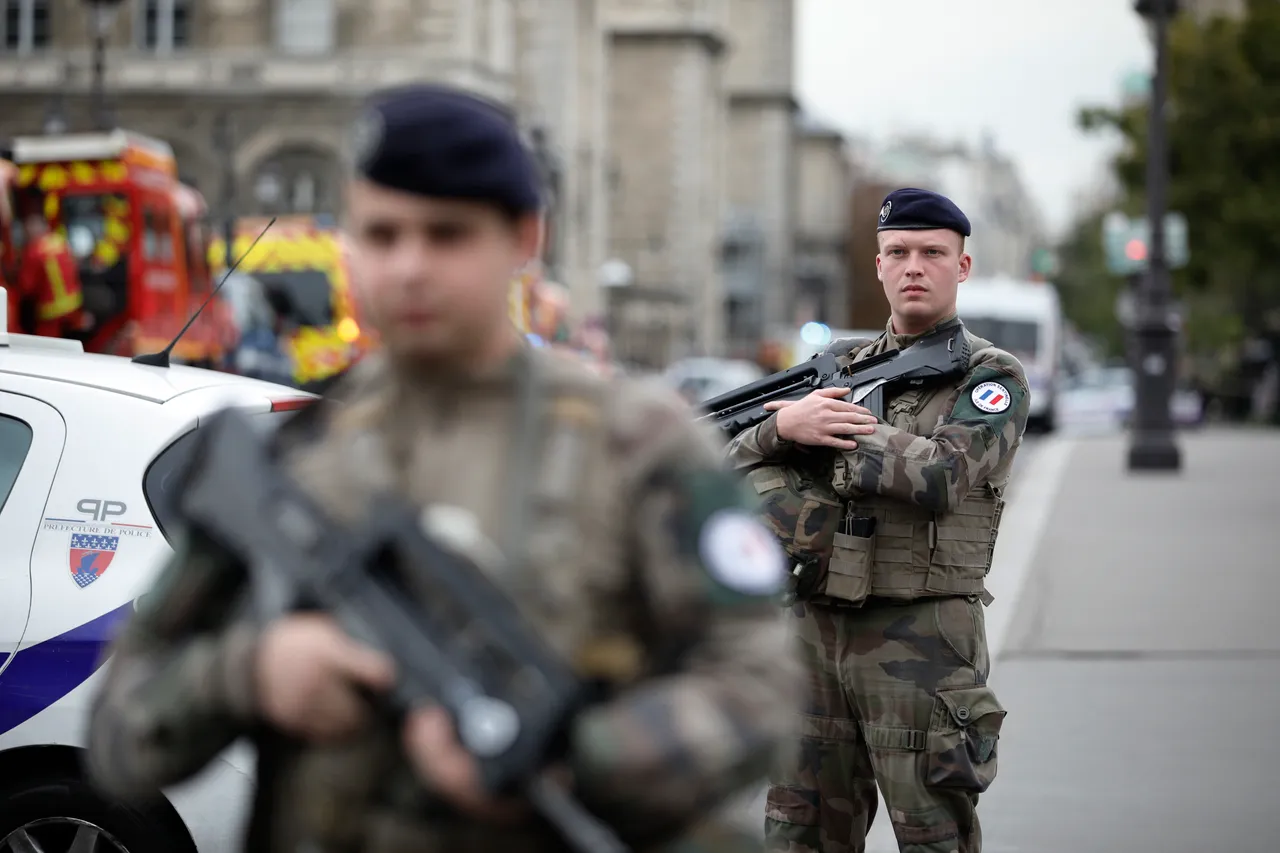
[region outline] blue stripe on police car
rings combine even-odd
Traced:
[[[12,661],[0,674],[0,734],[10,731],[60,700],[88,679],[102,664],[107,644],[113,639],[117,630],[135,609],[131,601],[101,616],[14,653]]]

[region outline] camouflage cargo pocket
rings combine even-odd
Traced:
[[[926,780],[930,786],[961,789],[974,793],[985,792],[997,774],[997,745],[1006,713],[989,686],[980,686],[937,690],[934,713],[927,739],[928,766]]]
[[[819,793],[815,790],[791,786],[775,786],[770,787],[767,793],[765,813],[766,820],[802,827],[814,827],[820,825],[820,810],[818,804]]]
[[[870,590],[872,562],[875,542],[875,536],[865,537],[836,533],[833,537],[833,548],[823,592],[829,596],[856,603],[865,600]]]
[[[764,466],[749,471],[746,477],[762,500],[762,520],[772,531],[790,555],[799,561],[815,557],[823,566],[830,557],[835,532],[843,513],[843,504],[829,483],[818,479],[809,479],[793,469],[782,466]]]

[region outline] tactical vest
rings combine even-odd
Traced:
[[[871,597],[908,600],[932,596],[977,595],[990,602],[984,583],[991,560],[1001,515],[1007,472],[998,472],[993,481],[976,487],[952,511],[940,513],[899,500],[852,491],[842,455],[821,449],[794,450],[778,464],[760,466],[747,474],[764,504],[764,517],[795,562],[796,596],[839,604],[860,603]],[[887,402],[886,423],[915,435],[930,436],[945,418],[944,404],[964,387],[967,377],[906,390]],[[849,340],[835,343],[827,351],[857,349],[847,363],[857,362],[871,354],[870,342]],[[993,344],[970,334],[972,368]]]
[[[556,367],[553,360],[562,356],[534,353],[537,374],[525,385],[517,407],[517,422],[504,466],[507,489],[500,497],[503,522],[499,541],[479,544],[479,552],[467,555],[484,563],[484,550],[496,545],[506,565],[501,583],[555,611],[577,594],[586,564],[625,567],[627,561],[617,545],[616,525],[625,513],[618,505],[618,485],[609,478],[608,384],[594,374]],[[383,414],[378,396],[352,393],[346,412],[335,412],[336,406],[327,399],[311,409],[330,408],[330,417],[307,411],[309,443],[323,442],[326,429],[341,435],[336,441],[351,448],[342,464],[349,479],[341,499],[352,517],[358,504],[391,480],[407,493],[406,446],[398,446],[397,438],[412,441],[411,432],[374,440],[370,426]],[[639,676],[638,650],[617,634],[599,635],[584,649],[563,650],[574,660],[583,679],[626,683]],[[365,382],[375,368],[369,367],[343,385]],[[469,545],[459,538],[455,545],[464,552]]]
[[[626,571],[627,561],[614,526],[622,517],[617,485],[608,478],[607,384],[595,377],[557,370],[540,376],[520,404],[505,472],[503,526],[497,542],[469,540],[464,518],[431,530],[448,545],[499,575],[500,583],[540,624],[557,615],[548,640],[574,665],[580,677],[616,694],[648,673],[640,641],[623,625],[601,624],[580,606],[582,585],[615,580],[601,577],[601,564]],[[310,746],[259,744],[259,784],[250,837],[273,840],[270,849],[290,849],[307,842],[318,852],[440,850],[460,846],[458,838],[473,829],[426,792],[401,757],[398,738],[372,732],[349,743]],[[409,477],[399,440],[412,432],[388,433],[385,440],[371,440],[391,398],[364,387],[339,404],[325,399],[301,416],[279,444],[299,465],[311,465],[311,473],[330,469],[316,499],[339,520],[354,524],[374,493]]]

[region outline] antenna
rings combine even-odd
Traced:
[[[135,355],[131,360],[133,363],[168,368],[170,364],[170,357],[172,350],[198,317],[220,291],[236,268],[253,249],[276,221],[276,217],[272,217],[262,231],[244,253],[242,253],[230,267],[202,305],[197,309],[175,337],[164,349],[156,353]]]

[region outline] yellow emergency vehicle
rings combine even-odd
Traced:
[[[294,380],[299,386],[323,380],[344,371],[374,345],[373,335],[362,326],[352,290],[343,237],[338,229],[318,224],[312,216],[280,218],[267,230],[268,219],[242,219],[236,224],[231,261],[242,258],[235,270],[259,281],[281,321],[281,344],[294,366]],[[218,268],[225,268],[225,242],[219,238],[212,243],[210,261]],[[257,245],[249,249],[260,235]]]

